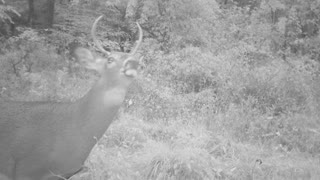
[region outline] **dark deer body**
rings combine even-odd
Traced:
[[[102,16],[95,21],[92,30],[92,35],[100,50],[108,54],[108,58],[103,58],[96,56],[86,49],[82,48],[78,48],[75,53],[80,61],[84,63],[87,68],[96,70],[101,76],[90,91],[82,98],[73,103],[39,102],[16,102],[0,101],[0,179],[5,176],[10,180],[55,180],[60,178],[58,177],[68,178],[75,173],[81,170],[83,164],[97,140],[102,136],[113,120],[124,99],[128,87],[137,74],[138,60],[134,58],[137,47],[129,54],[117,52],[105,52],[96,39],[94,34],[98,20],[102,18]],[[139,41],[136,46],[139,46],[142,40],[142,30],[138,24],[140,34]]]

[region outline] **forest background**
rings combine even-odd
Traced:
[[[320,0],[150,0],[0,0],[0,95],[1,99],[32,101],[73,101],[86,93],[96,78],[96,74],[86,70],[75,61],[73,51],[78,46],[95,49],[89,33],[94,19],[104,13],[105,18],[98,29],[98,35],[106,49],[125,52],[129,51],[136,39],[136,22],[140,23],[144,32],[144,40],[139,54],[144,55],[140,76],[133,84],[117,118],[94,149],[86,163],[90,171],[79,179],[169,179],[311,179],[320,180],[320,38],[319,34],[320,22]]]

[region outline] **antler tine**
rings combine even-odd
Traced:
[[[143,32],[141,27],[138,22],[135,23],[137,24],[139,31],[139,38],[136,45],[132,51],[131,51],[130,55],[134,55],[137,51],[139,47],[141,44],[143,36]]]
[[[99,16],[94,22],[91,30],[91,35],[93,39],[94,43],[98,48],[101,51],[109,56],[110,54],[110,52],[105,50],[102,46],[98,39],[97,39],[96,35],[95,31],[96,32],[97,23],[98,23],[101,18],[102,20],[103,15]]]

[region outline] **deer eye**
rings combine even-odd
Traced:
[[[115,62],[115,58],[111,57],[110,56],[107,60],[108,64],[113,63],[111,62]]]

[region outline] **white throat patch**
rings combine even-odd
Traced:
[[[126,94],[126,90],[125,89],[116,87],[116,88],[111,89],[105,92],[104,95],[104,104],[107,105],[111,105],[109,106],[116,105],[121,105],[124,100]]]

